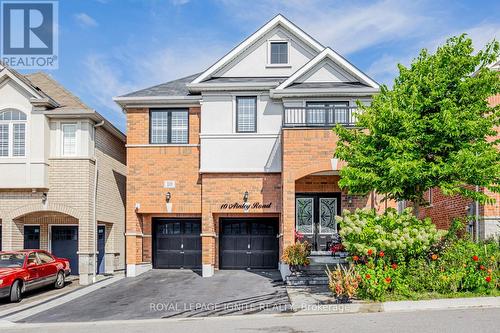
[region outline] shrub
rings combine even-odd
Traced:
[[[388,209],[384,214],[379,215],[373,210],[365,210],[357,209],[353,214],[348,211],[344,211],[343,217],[339,219],[341,228],[340,233],[344,245],[351,255],[356,255],[359,257],[364,257],[365,262],[369,256],[368,251],[373,255],[383,253],[389,260],[401,260],[423,256],[427,254],[431,247],[435,245],[440,239],[443,234],[436,229],[435,225],[431,223],[430,219],[420,220],[411,214],[411,209],[407,209],[399,215],[395,209]]]
[[[298,242],[285,248],[282,258],[283,262],[287,263],[291,268],[294,267],[309,265],[309,257],[311,253],[311,245],[306,241],[304,242]]]
[[[332,271],[327,267],[327,272],[329,283],[329,288],[336,297],[338,301],[342,302],[346,302],[353,298],[357,293],[361,276],[357,274],[354,268],[354,265],[351,265],[347,268],[341,265],[337,265],[336,269]]]

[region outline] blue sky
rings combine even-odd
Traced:
[[[323,44],[338,51],[358,67],[379,82],[390,84],[395,75],[397,62],[407,65],[423,47],[433,50],[450,36],[465,32],[469,33],[478,48],[495,37],[500,40],[500,1],[395,1],[391,0],[377,1],[254,0],[240,1],[217,0],[59,0],[59,69],[48,72],[88,104],[100,112],[121,129],[125,131],[125,117],[111,97],[202,71],[278,13],[282,13]]]

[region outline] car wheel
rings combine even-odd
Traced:
[[[13,302],[20,302],[22,298],[22,291],[21,284],[19,280],[16,280],[13,284],[11,288],[10,295],[10,301]]]
[[[60,271],[59,271],[57,275],[56,281],[54,286],[55,286],[56,289],[60,289],[64,287],[65,285],[65,277],[64,272]]]

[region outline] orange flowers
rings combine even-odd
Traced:
[[[368,249],[367,253],[370,257],[373,253],[373,250],[372,249]]]
[[[435,261],[436,260],[438,259],[438,255],[436,254],[432,254],[431,259]]]
[[[359,259],[360,258],[356,255],[355,255],[352,257],[353,261],[357,262]]]
[[[474,262],[475,260],[477,262],[479,259],[480,258],[476,255],[475,254],[472,258]]]
[[[492,273],[492,269],[491,268],[487,270],[488,274],[491,274]]]
[[[368,281],[371,277],[371,275],[370,274],[366,274],[365,277]]]
[[[398,265],[396,263],[392,263],[391,265],[392,269],[395,269],[393,270],[397,269]]]
[[[379,254],[380,257],[384,257],[385,255],[386,254],[382,251],[380,251]]]
[[[387,277],[383,280],[388,284],[391,283],[392,280],[391,277]]]
[[[492,279],[491,276],[488,276],[485,278],[486,282],[490,283]]]

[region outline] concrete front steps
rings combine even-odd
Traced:
[[[336,269],[338,264],[347,264],[346,258],[342,258],[338,256],[332,256],[330,252],[321,252],[313,252],[309,258],[311,264],[303,268],[299,272],[293,273],[286,277],[286,284],[289,286],[313,286],[328,285],[328,279],[326,271],[327,267],[331,270]]]

